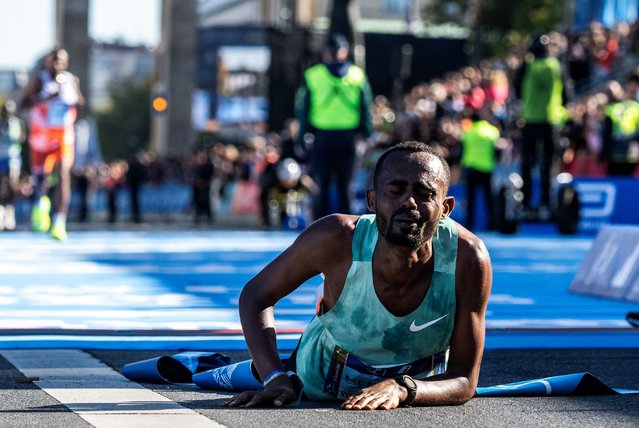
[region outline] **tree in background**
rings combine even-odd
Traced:
[[[424,21],[434,24],[452,23],[473,30],[475,57],[478,49],[489,56],[500,55],[510,50],[512,47],[526,42],[529,34],[538,31],[549,31],[555,29],[562,20],[563,3],[554,0],[434,0],[422,9]]]
[[[152,83],[150,79],[141,83],[136,83],[129,80],[114,83],[111,92],[111,103],[108,108],[96,113],[97,126],[103,155],[106,160],[123,159],[131,159],[135,153],[148,147],[150,131],[150,98]]]

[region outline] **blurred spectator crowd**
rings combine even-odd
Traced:
[[[300,166],[302,177],[309,174],[312,140],[303,147],[295,146],[297,127],[293,119],[279,132],[258,132],[247,138],[244,144],[226,144],[214,141],[199,142],[197,150],[183,158],[160,158],[151,152],[141,152],[127,160],[118,160],[74,168],[74,212],[70,213],[70,220],[87,221],[93,218],[91,196],[98,192],[105,195],[106,221],[115,222],[123,218],[121,192],[128,197],[127,218],[134,222],[145,221],[145,204],[139,202],[145,189],[177,182],[191,194],[181,212],[195,221],[214,222],[220,213],[256,215],[266,225],[271,224],[265,206],[270,200],[264,193],[274,186],[273,168],[284,158],[294,159]],[[475,112],[482,111],[500,131],[505,144],[499,152],[501,165],[516,169],[520,160],[521,118],[521,103],[516,96],[514,86],[515,75],[528,54],[526,46],[521,46],[503,57],[485,59],[477,64],[447,73],[438,79],[418,84],[396,100],[380,95],[375,97],[373,108],[374,135],[360,141],[357,148],[359,177],[353,185],[353,196],[369,184],[368,179],[377,158],[385,148],[404,140],[420,140],[439,148],[450,164],[454,183],[460,179],[461,135]],[[604,108],[621,95],[628,73],[635,73],[639,57],[639,24],[619,24],[613,29],[594,22],[587,31],[579,34],[549,33],[549,50],[563,65],[568,96],[565,119],[560,126],[555,155],[557,172],[564,171],[576,176],[606,177],[606,165],[601,159]],[[29,197],[29,181],[26,175],[20,182],[19,192],[24,197]],[[312,182],[306,180],[305,189],[311,196],[314,191]]]

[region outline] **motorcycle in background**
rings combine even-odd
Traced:
[[[286,158],[279,161],[275,169],[275,174],[277,178],[275,185],[269,189],[268,200],[268,207],[269,223],[274,226],[278,225],[284,229],[289,230],[302,230],[309,224],[312,218],[312,194],[315,184],[310,176],[304,174],[301,167],[298,162],[291,158]]]

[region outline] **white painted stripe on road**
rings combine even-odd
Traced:
[[[31,350],[29,351],[2,351],[2,355],[27,377],[37,377],[36,385],[96,428],[135,427],[172,428],[179,426],[185,426],[197,428],[224,427],[218,423],[207,418],[129,380],[103,363],[84,352],[76,350]]]

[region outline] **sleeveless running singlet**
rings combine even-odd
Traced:
[[[68,72],[61,72],[55,81],[48,72],[43,71],[39,74],[42,84],[42,89],[38,95],[39,101],[30,109],[30,129],[29,144],[31,149],[43,152],[53,151],[62,145],[72,145],[74,141],[74,125],[77,114],[76,105],[80,99],[73,83],[74,76]]]
[[[456,306],[455,287],[455,275],[457,248],[457,227],[450,218],[440,221],[433,242],[434,258],[434,271],[430,287],[421,305],[414,312],[402,317],[393,316],[382,304],[376,294],[373,283],[372,256],[378,237],[375,215],[364,215],[358,220],[352,242],[353,261],[346,278],[343,290],[335,306],[324,314],[314,317],[303,334],[296,358],[298,374],[304,383],[305,393],[309,398],[319,400],[341,399],[383,379],[406,373],[419,379],[446,371],[448,349],[453,330]]]

